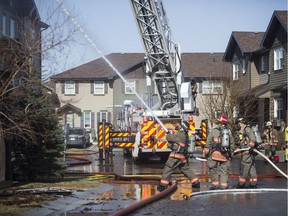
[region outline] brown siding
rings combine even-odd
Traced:
[[[249,66],[250,64],[250,68],[249,72],[251,73],[251,88],[255,87],[255,86],[259,85],[259,75],[255,66],[255,63],[253,62],[248,61],[250,62]]]
[[[264,74],[260,74],[259,76],[259,79],[260,83],[258,84],[264,84],[268,82],[269,77],[268,73]]]
[[[269,58],[270,66],[271,77],[270,86],[272,89],[277,86],[284,81],[287,81],[287,74],[288,76],[287,69],[287,38],[286,38],[282,36],[284,34],[279,31],[277,32],[277,36],[271,49],[270,52]],[[284,49],[284,64],[283,69],[275,71],[274,70],[274,49],[279,47],[283,47]]]
[[[251,88],[250,81],[250,70],[249,63],[245,74],[243,74],[243,56],[238,46],[235,51],[234,57],[233,59],[233,63],[238,63],[239,67],[239,82],[244,91],[245,90],[247,90]]]

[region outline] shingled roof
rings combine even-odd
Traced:
[[[251,53],[259,49],[260,47],[261,42],[265,33],[263,32],[243,32],[233,31],[231,35],[225,52],[224,59],[226,61],[231,61],[233,57],[236,47],[239,47],[243,55],[249,53]]]
[[[229,63],[222,61],[223,57],[223,53],[182,53],[182,69],[185,77],[203,78],[220,77],[227,77],[228,75],[230,66]],[[69,79],[70,80],[106,80],[118,78],[117,74],[108,64],[103,58],[100,58],[82,65],[51,77],[51,80],[56,80],[61,81]],[[142,70],[142,66],[144,58],[144,53],[127,53],[123,54],[119,53],[113,53],[107,56],[106,56],[114,67],[122,74],[129,73],[129,71]]]
[[[183,72],[185,77],[203,78],[222,77],[228,77],[229,75],[230,68],[230,64],[226,62],[223,61],[223,57],[224,53],[183,53],[182,56],[182,64]]]
[[[270,44],[272,44],[275,36],[275,31],[280,28],[283,28],[287,33],[287,10],[285,11],[274,11],[274,12],[268,26],[262,41],[261,44],[261,46],[268,48],[269,48]]]
[[[113,79],[117,74],[109,64],[102,58],[97,59],[92,61],[71,69],[51,77],[51,80],[94,80]],[[106,56],[106,57],[116,70],[121,73],[128,70],[132,67],[136,65],[139,69],[137,70],[142,70],[141,67],[144,57],[144,53],[113,53]]]

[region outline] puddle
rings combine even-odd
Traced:
[[[147,184],[121,184],[101,183],[98,188],[92,188],[85,190],[74,191],[72,195],[63,197],[44,205],[40,208],[35,208],[26,212],[22,214],[22,216],[39,215],[43,216],[46,215],[71,215],[84,214],[103,215],[108,215],[122,208],[129,206],[134,203],[151,197],[159,193],[157,190],[157,183]],[[184,200],[183,195],[191,194],[191,184],[187,181],[188,182],[183,181],[185,182],[181,182],[177,185],[178,189],[171,195],[164,199],[177,200]]]

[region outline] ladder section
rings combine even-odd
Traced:
[[[174,107],[178,102],[178,90],[176,82],[179,69],[177,66],[176,58],[181,58],[177,54],[177,47],[171,40],[172,36],[166,13],[163,6],[162,0],[130,0],[130,1],[134,14],[145,51],[146,57],[146,63],[148,66],[147,75],[152,78],[157,88],[161,105],[160,109],[165,110]]]

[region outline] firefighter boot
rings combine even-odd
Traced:
[[[234,188],[241,189],[243,189],[245,186],[245,182],[244,184],[238,183],[238,184],[234,186]]]
[[[159,184],[157,187],[157,189],[160,193],[161,192],[168,188],[168,185]]]
[[[257,187],[257,183],[251,183],[249,186],[249,188],[254,189],[258,188]]]
[[[192,184],[192,188],[200,188],[200,182],[198,181],[193,183]]]
[[[221,182],[220,185],[219,189],[222,190],[228,189],[228,182]]]
[[[209,188],[209,190],[218,190],[219,188],[219,186],[218,185],[214,185],[212,184]]]

